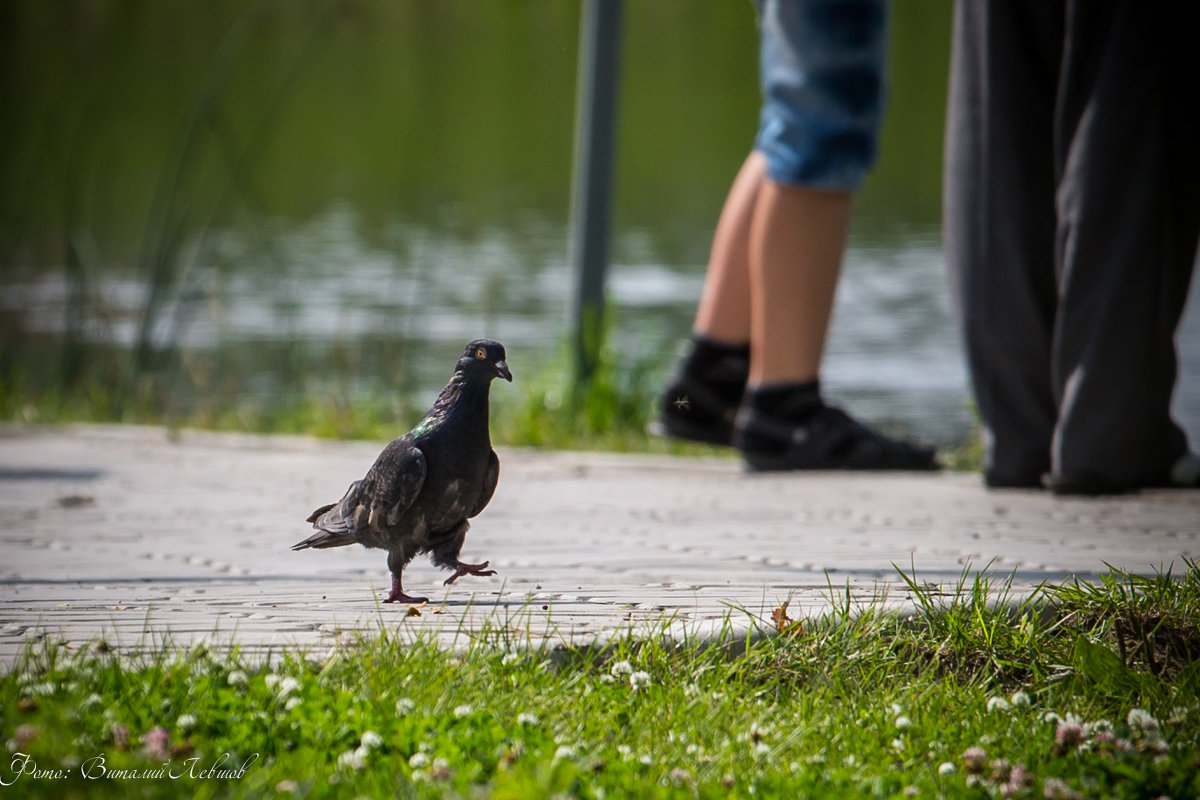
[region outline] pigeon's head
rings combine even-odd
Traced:
[[[501,377],[508,381],[512,382],[512,375],[505,360],[505,348],[498,342],[487,339],[477,339],[467,345],[456,365],[456,371],[461,372],[464,376],[478,378],[488,381],[496,377]]]

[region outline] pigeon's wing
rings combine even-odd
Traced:
[[[427,468],[424,453],[406,436],[391,442],[380,455],[364,480],[369,485],[361,501],[362,513],[369,525],[384,524],[392,527],[416,499],[426,478]]]
[[[499,472],[499,460],[495,450],[490,450],[488,465],[484,478],[479,496],[473,508],[467,516],[473,517],[479,514],[489,503],[495,491],[498,482]]]

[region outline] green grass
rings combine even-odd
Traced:
[[[27,424],[58,424],[76,422],[153,424],[176,428],[312,435],[325,438],[388,441],[416,423],[425,411],[402,391],[367,390],[351,395],[343,388],[352,382],[348,376],[314,389],[302,375],[266,399],[240,391],[235,369],[226,384],[190,383],[185,371],[171,377],[146,375],[134,380],[121,360],[102,353],[66,386],[60,381],[13,368],[0,377],[0,419]],[[616,354],[606,351],[596,374],[584,387],[572,388],[570,363],[564,346],[546,362],[521,372],[517,382],[492,391],[492,437],[495,444],[569,450],[594,450],[692,455],[730,455],[727,449],[687,444],[650,435],[647,431],[661,380],[654,365],[641,358],[618,367]]]
[[[23,796],[376,797],[542,798],[547,797],[1195,797],[1200,791],[1200,567],[1190,562],[1184,574],[1143,577],[1115,572],[1100,583],[1043,587],[1027,599],[997,604],[1010,585],[994,578],[964,579],[949,597],[909,579],[918,612],[909,616],[857,608],[831,587],[832,611],[820,618],[791,621],[785,607],[760,625],[775,635],[733,635],[726,640],[678,641],[650,632],[593,647],[523,648],[521,631],[495,628],[449,651],[405,632],[401,621],[329,656],[279,650],[268,662],[203,648],[180,651],[165,645],[133,657],[95,648],[75,654],[51,644],[31,646],[14,671],[0,679],[0,723],[12,760],[0,770],[0,778]],[[240,777],[169,777],[218,763],[223,770],[246,769]],[[13,773],[28,762],[43,771],[68,770],[65,778]]]
[[[66,389],[62,383],[37,380],[15,368],[0,376],[0,419],[24,424],[131,423],[209,430],[306,435],[337,439],[391,440],[414,424],[424,412],[404,393],[375,390],[348,397],[337,380],[324,390],[294,386],[267,402],[226,386],[219,391],[198,386],[171,389],[149,376],[135,382],[122,372],[123,366],[100,357]],[[652,453],[676,455],[733,457],[731,450],[653,436],[647,430],[663,380],[660,369],[642,358],[623,364],[611,350],[604,353],[595,376],[583,387],[573,389],[565,347],[546,363],[524,373],[515,384],[492,392],[492,437],[495,444],[553,449]],[[943,465],[955,471],[978,471],[983,460],[977,431],[962,446],[942,451]]]

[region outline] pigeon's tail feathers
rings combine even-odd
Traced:
[[[305,521],[309,523],[314,523],[324,514],[339,504],[335,503],[331,503],[315,510]]]
[[[354,514],[359,502],[359,492],[361,481],[354,481],[340,501],[316,509],[307,519],[319,531],[308,538],[292,546],[293,550],[312,548],[325,548],[343,546],[357,542]]]
[[[321,549],[350,545],[357,541],[352,532],[347,531],[335,532],[321,530],[304,540],[295,544],[291,547],[293,551],[312,548]]]

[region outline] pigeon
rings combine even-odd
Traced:
[[[491,445],[489,431],[489,388],[496,376],[512,381],[503,345],[490,339],[470,341],[456,364],[454,373],[428,412],[412,430],[387,444],[363,478],[352,483],[340,501],[316,509],[307,519],[318,532],[292,546],[291,550],[320,549],[356,544],[387,550],[392,587],[386,603],[421,604],[428,598],[408,596],[402,588],[402,570],[418,554],[429,553],[434,564],[455,571],[443,584],[449,585],[463,575],[494,576],[487,560],[478,564],[462,563],[458,557],[469,526],[468,519],[477,516],[490,502],[498,482],[499,460]]]

